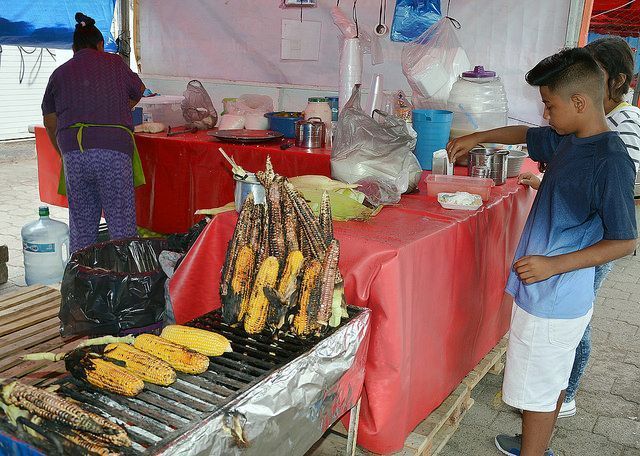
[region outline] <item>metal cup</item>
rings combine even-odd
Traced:
[[[491,170],[489,167],[485,166],[473,166],[471,170],[471,174],[470,175],[471,177],[488,178],[491,176]]]

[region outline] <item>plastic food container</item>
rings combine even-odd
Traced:
[[[454,193],[460,191],[480,195],[483,201],[487,201],[490,195],[490,191],[494,184],[493,180],[488,178],[480,178],[464,176],[458,176],[436,175],[430,174],[425,179],[427,187],[427,195],[436,197],[440,193]]]
[[[142,107],[143,113],[143,122],[159,122],[172,127],[182,126],[186,123],[182,113],[181,103],[184,99],[184,96],[158,95],[151,97],[143,97],[139,102],[138,106]]]
[[[263,115],[268,119],[268,129],[271,130],[283,133],[285,138],[295,138],[295,125],[298,120],[303,120],[304,118],[301,112],[290,112],[283,111],[279,112],[270,112]]]

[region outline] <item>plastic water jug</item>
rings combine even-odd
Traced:
[[[21,231],[25,272],[25,280],[27,285],[38,284],[52,284],[62,281],[64,270],[69,257],[69,228],[65,223],[50,219],[48,206],[40,206],[39,211],[39,219],[24,225]]]
[[[412,110],[412,125],[417,134],[417,141],[415,149],[415,154],[423,170],[431,170],[433,162],[433,153],[445,147],[449,139],[453,112],[445,110]]]
[[[494,71],[485,70],[483,66],[476,66],[473,71],[464,72],[453,85],[447,103],[447,109],[454,113],[451,129],[451,136],[456,137],[478,131],[496,128],[507,125],[508,103],[503,83]]]

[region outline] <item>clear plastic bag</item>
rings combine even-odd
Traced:
[[[397,0],[396,3],[390,37],[391,41],[402,42],[411,42],[419,36],[440,19],[441,15],[440,10],[440,0]]]
[[[456,35],[454,21],[449,18],[443,18],[431,27],[413,42],[403,47],[401,59],[402,69],[413,91],[412,101],[417,108],[436,109],[446,109],[447,101],[452,86],[462,72],[469,70],[471,66],[470,62]]]
[[[361,185],[360,189],[366,196],[368,202],[374,205],[397,203],[403,193],[410,192],[416,189],[422,170],[413,152],[416,141],[404,121],[394,116],[376,110],[374,119],[363,111],[360,104],[360,90],[357,85],[352,95],[341,112],[336,131],[331,159],[332,177],[343,182]]]
[[[199,80],[193,80],[188,83],[187,88],[183,94],[184,98],[181,105],[183,116],[189,128],[196,127],[201,130],[210,129],[214,127],[217,121],[218,116],[208,93]]]
[[[239,115],[244,116],[252,114],[263,115],[268,112],[273,112],[274,110],[273,100],[268,95],[246,94],[241,96],[234,101],[230,101],[228,104],[227,114]]]

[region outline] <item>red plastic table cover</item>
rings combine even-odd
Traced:
[[[347,303],[372,309],[371,334],[359,428],[358,443],[370,451],[384,454],[400,450],[410,432],[454,390],[464,377],[496,344],[508,330],[512,300],[503,292],[514,252],[533,199],[534,191],[517,184],[515,179],[508,179],[506,185],[492,188],[490,200],[478,211],[454,211],[442,209],[434,197],[427,196],[422,178],[419,193],[404,196],[398,206],[384,208],[377,216],[366,222],[334,222],[335,237],[341,242],[340,269],[344,278]],[[170,294],[177,322],[184,322],[220,306],[218,288],[226,249],[238,216],[233,212],[216,216],[205,229],[170,281]],[[533,162],[527,162],[524,168],[533,170]]]
[[[147,184],[136,189],[136,209],[138,225],[160,233],[185,232],[202,217],[194,215],[195,210],[222,206],[234,200],[234,183],[229,165],[217,149],[221,147],[240,165],[248,171],[253,172],[264,169],[266,158],[270,156],[274,168],[279,174],[289,177],[308,174],[330,175],[330,150],[292,147],[283,150],[279,147],[284,144],[290,145],[292,140],[283,139],[257,144],[241,144],[216,141],[204,131],[194,134],[190,133],[169,137],[165,133],[155,134],[135,134],[136,140],[146,179]],[[41,201],[54,205],[67,207],[67,198],[57,194],[58,181],[61,161],[51,144],[44,128],[38,127],[36,131],[36,146],[38,158],[38,174],[40,197]]]

